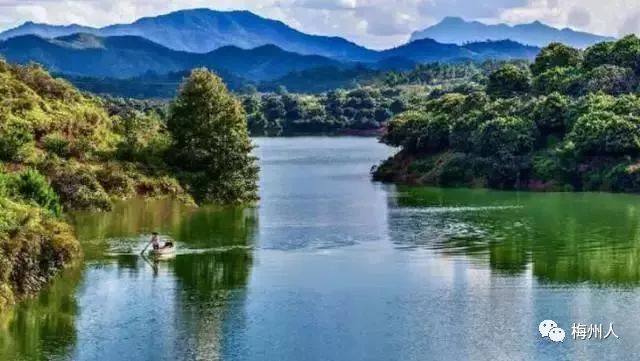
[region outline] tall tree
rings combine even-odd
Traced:
[[[255,157],[250,154],[253,146],[248,134],[246,116],[240,104],[229,92],[220,78],[206,69],[195,69],[182,84],[177,97],[172,104],[167,126],[174,139],[172,159],[175,166],[183,171],[183,178],[190,188],[198,201],[228,204],[249,203],[258,200],[257,190],[258,168]]]

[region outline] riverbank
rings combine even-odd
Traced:
[[[174,198],[190,206],[209,203],[224,204],[251,203],[257,199],[257,167],[250,153],[253,147],[246,131],[247,125],[239,103],[231,96],[219,78],[206,70],[195,70],[185,82],[167,120],[162,120],[155,114],[147,114],[134,110],[110,115],[101,99],[80,92],[64,80],[54,78],[38,65],[11,65],[0,59],[0,94],[7,95],[0,100],[0,310],[24,297],[35,293],[62,269],[80,259],[80,248],[72,229],[63,221],[63,214],[70,211],[104,212],[112,210],[115,201],[135,198]],[[224,116],[204,117],[199,115],[223,112]],[[213,112],[202,111],[212,108]]]
[[[80,246],[70,226],[36,207],[14,202],[4,198],[0,198],[0,312],[7,307],[23,297],[35,294],[44,285],[58,272],[78,259],[80,255]]]
[[[388,183],[445,187],[485,188],[509,190],[521,190],[541,192],[579,192],[583,191],[640,193],[640,168],[638,161],[630,158],[596,157],[585,158],[579,163],[568,164],[560,158],[554,158],[544,151],[531,157],[515,157],[501,162],[492,157],[480,157],[476,155],[450,151],[436,154],[415,155],[405,151],[401,151],[372,170],[372,180]]]

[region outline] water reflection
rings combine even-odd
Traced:
[[[91,360],[98,359],[122,359],[123,355],[135,355],[136,359],[172,360],[201,358],[210,360],[219,359],[225,301],[234,292],[242,293],[249,279],[253,260],[251,253],[258,223],[256,209],[206,207],[198,209],[189,208],[171,200],[134,200],[117,205],[113,212],[100,214],[75,214],[70,217],[85,251],[85,267],[67,271],[36,299],[21,305],[3,319],[0,332],[0,359],[15,359],[19,356],[28,360],[53,359]],[[148,240],[148,232],[156,229],[164,237],[176,240],[178,253],[174,259],[161,262],[148,262],[137,254]]]
[[[523,274],[531,264],[534,274],[540,281],[555,283],[640,284],[640,198],[633,195],[602,194],[518,193],[477,190],[418,188],[404,187],[389,202],[394,206],[389,218],[391,237],[397,247],[406,248],[422,247],[432,249],[450,257],[465,256],[476,262],[487,262],[493,272],[515,275]]]
[[[49,288],[44,291],[38,296],[19,305],[0,316],[0,360],[16,360],[18,354],[22,360],[53,360],[64,359],[74,345],[76,338],[75,318],[78,312],[78,306],[75,296],[75,291],[82,278],[82,272],[79,267],[65,271],[62,276],[54,281]]]

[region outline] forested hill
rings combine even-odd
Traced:
[[[318,69],[334,69],[343,76],[355,69],[384,70],[404,70],[414,68],[417,64],[436,62],[450,63],[472,61],[522,59],[533,59],[540,49],[508,41],[471,43],[460,46],[452,44],[442,44],[428,39],[416,41],[396,48],[375,53],[374,62],[364,63],[342,62],[316,55],[303,55],[285,51],[273,45],[266,45],[247,50],[231,46],[226,46],[205,54],[184,52],[172,50],[141,37],[127,36],[101,37],[84,33],[50,39],[29,35],[19,36],[0,42],[0,55],[12,62],[23,64],[34,62],[44,65],[49,71],[71,77],[83,77],[83,83],[105,83],[101,78],[113,78],[105,82],[114,84],[116,79],[142,78],[152,74],[167,78],[172,73],[188,71],[194,67],[205,66],[222,75],[232,87],[245,81],[262,82],[273,82],[280,78],[286,81],[306,72]],[[319,84],[308,89],[327,89],[326,85]],[[349,84],[348,80],[341,83]]]
[[[87,76],[123,78],[139,76],[149,72],[161,74],[172,72],[189,70],[200,66],[240,74],[247,79],[264,80],[273,79],[293,71],[299,71],[315,67],[339,64],[336,61],[319,56],[303,55],[288,52],[271,45],[264,46],[249,50],[229,46],[204,54],[189,53],[171,50],[143,38],[134,36],[100,37],[88,34],[76,34],[53,39],[46,39],[32,35],[19,36],[0,43],[0,54],[11,62],[22,64],[33,62],[41,63],[51,72]]]
[[[446,92],[434,92],[407,111],[395,116],[381,139],[384,143],[401,148],[400,152],[377,168],[374,177],[383,181],[444,186],[468,186],[513,189],[640,192],[640,98],[637,93],[640,83],[640,39],[633,34],[614,42],[599,43],[583,51],[557,43],[542,49],[532,64],[504,64],[491,72],[481,87],[452,89]]]
[[[310,55],[319,55],[340,60],[359,61],[368,61],[375,53],[363,47],[338,37],[319,36],[302,33],[279,21],[264,18],[247,11],[216,11],[208,9],[193,9],[179,11],[155,17],[146,17],[129,24],[118,24],[100,28],[94,28],[75,25],[67,26],[58,26],[29,22],[0,34],[0,40],[23,35],[38,35],[48,39],[82,32],[102,36],[140,36],[174,50],[198,53],[206,53],[225,46],[234,46],[245,49],[249,49],[265,45],[275,45],[287,51]]]

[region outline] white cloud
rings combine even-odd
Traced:
[[[502,21],[513,23],[529,22],[539,20],[560,27],[568,26],[591,32],[616,36],[639,31],[638,21],[640,17],[640,3],[636,0],[528,0],[527,5],[506,9],[497,17]]]
[[[640,30],[640,3],[636,0],[410,0],[174,0],[170,1],[154,0],[0,0],[0,29],[5,29],[29,20],[54,24],[78,23],[83,25],[102,26],[114,23],[131,22],[143,16],[152,16],[187,8],[207,7],[219,10],[246,9],[263,16],[278,19],[300,30],[315,34],[342,36],[370,47],[379,48],[394,46],[407,40],[412,31],[421,29],[447,16],[460,16],[467,19],[479,19],[490,22],[503,21],[513,23],[529,22],[538,20],[560,27],[568,26],[599,33],[613,35]]]

